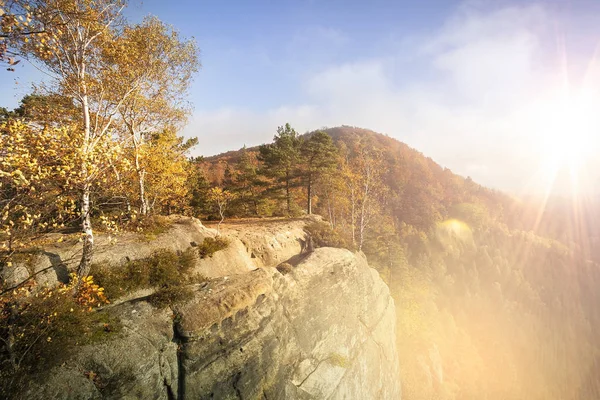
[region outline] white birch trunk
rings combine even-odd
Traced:
[[[82,105],[84,121],[84,136],[83,151],[82,174],[84,182],[81,195],[81,210],[80,215],[82,222],[82,235],[83,242],[82,257],[77,272],[79,278],[86,276],[89,274],[94,251],[94,238],[90,216],[90,194],[91,190],[90,175],[88,160],[90,148],[91,136],[91,128],[89,108],[87,93],[85,83],[83,83],[82,92],[83,92],[82,101]],[[81,73],[82,81],[85,74],[85,65],[82,65]]]

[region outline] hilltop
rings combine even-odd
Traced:
[[[406,218],[405,222],[426,228],[431,226],[433,220],[451,215],[451,206],[462,203],[475,203],[483,205],[493,216],[510,225],[529,231],[528,221],[522,221],[520,216],[511,215],[509,211],[520,214],[521,201],[500,191],[487,188],[476,183],[469,177],[464,177],[453,173],[450,169],[442,167],[429,157],[398,140],[386,135],[362,128],[346,126],[321,129],[329,135],[338,146],[342,144],[347,147],[360,142],[382,153],[386,170],[385,179],[386,185],[393,191],[399,194],[406,193],[405,199],[411,199],[410,203],[406,202],[398,206],[403,209],[402,218]],[[202,166],[210,182],[220,184],[224,181],[227,167],[236,165],[245,152],[254,154],[258,153],[259,145],[238,150],[234,150],[208,157],[203,160]],[[316,130],[299,136],[305,138],[310,137]]]

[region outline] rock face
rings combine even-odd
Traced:
[[[307,256],[290,273],[283,275],[273,269],[260,269],[226,282],[218,281],[199,292],[195,300],[177,310],[181,316],[176,328],[183,343],[182,363],[184,375],[182,379],[186,398],[297,399],[400,399],[398,364],[395,345],[395,308],[387,288],[376,272],[347,250],[322,248]],[[212,289],[211,297],[205,294]]]
[[[114,307],[125,327],[123,335],[109,342],[82,348],[74,359],[51,371],[42,379],[33,378],[23,398],[38,399],[305,399],[400,399],[399,368],[395,342],[395,307],[387,287],[363,257],[342,249],[320,248],[308,254],[298,254],[301,246],[295,244],[303,234],[302,229],[285,226],[276,242],[282,247],[273,246],[273,235],[259,238],[244,229],[232,233],[230,238],[241,241],[237,261],[251,255],[243,273],[217,277],[195,287],[193,299],[170,309],[157,310],[142,300],[124,302]],[[287,268],[278,270],[271,265],[283,260],[292,257]],[[90,379],[87,371],[93,371],[95,379]]]

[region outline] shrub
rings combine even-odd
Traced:
[[[179,263],[179,256],[171,251],[159,250],[150,258],[144,266],[147,266],[148,272],[149,285],[153,287],[159,287],[181,283],[181,274],[187,272],[179,269],[182,269]]]
[[[350,366],[350,362],[348,358],[338,353],[333,353],[329,356],[328,360],[332,365],[344,368],[348,368]]]
[[[98,283],[103,287],[108,298],[117,298],[139,289],[152,288],[158,288],[181,285],[189,282],[188,274],[194,265],[197,256],[194,250],[191,248],[180,254],[177,254],[169,250],[159,250],[151,256],[144,259],[129,261],[119,266],[111,266],[104,264],[93,264],[92,273]]]
[[[355,250],[350,239],[336,230],[332,229],[329,224],[321,222],[312,222],[305,227],[305,230],[312,240],[315,247],[330,247],[345,248],[351,250]]]
[[[279,272],[283,275],[285,275],[292,271],[293,270],[293,266],[290,264],[285,262],[280,264],[276,267]]]
[[[184,273],[188,273],[195,265],[198,258],[197,252],[193,248],[189,248],[179,255],[179,260],[178,260],[180,268]]]
[[[141,233],[146,241],[151,241],[156,239],[156,237],[165,232],[172,226],[171,220],[167,217],[159,215],[150,215],[148,216],[141,216],[129,222],[125,228],[128,230]]]
[[[44,288],[36,291],[34,282],[23,286],[0,299],[0,334],[2,346],[0,353],[0,391],[13,392],[21,385],[20,379],[30,374],[46,371],[65,361],[77,350],[77,346],[95,343],[109,339],[121,331],[121,325],[118,319],[107,310],[99,311],[95,307],[107,302],[102,290],[89,276],[82,282],[75,297],[72,292],[77,282],[76,276],[72,275],[71,283],[54,288]]]
[[[217,238],[208,237],[204,239],[202,243],[198,247],[198,253],[201,259],[207,258],[212,256],[215,252],[225,249],[230,243],[224,238],[220,236],[215,237]]]
[[[171,306],[175,304],[184,302],[191,299],[194,295],[194,291],[190,287],[174,286],[168,286],[160,289],[148,298],[148,302],[155,307],[160,308]]]

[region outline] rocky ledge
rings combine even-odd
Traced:
[[[209,281],[193,286],[194,294],[190,300],[172,308],[156,309],[141,298],[121,302],[112,308],[123,324],[123,333],[110,341],[82,347],[72,359],[38,377],[32,377],[22,398],[35,399],[400,399],[399,367],[395,341],[395,308],[387,286],[361,255],[343,249],[321,248],[301,254],[303,237],[302,222],[276,224],[263,232],[248,226],[229,230],[228,234],[234,245],[224,252],[226,258],[213,257],[211,263],[223,262]],[[196,236],[212,234],[195,220]],[[273,266],[289,258],[291,266],[277,269]],[[173,242],[189,243],[202,237],[186,237]],[[208,265],[198,265],[205,272]]]

